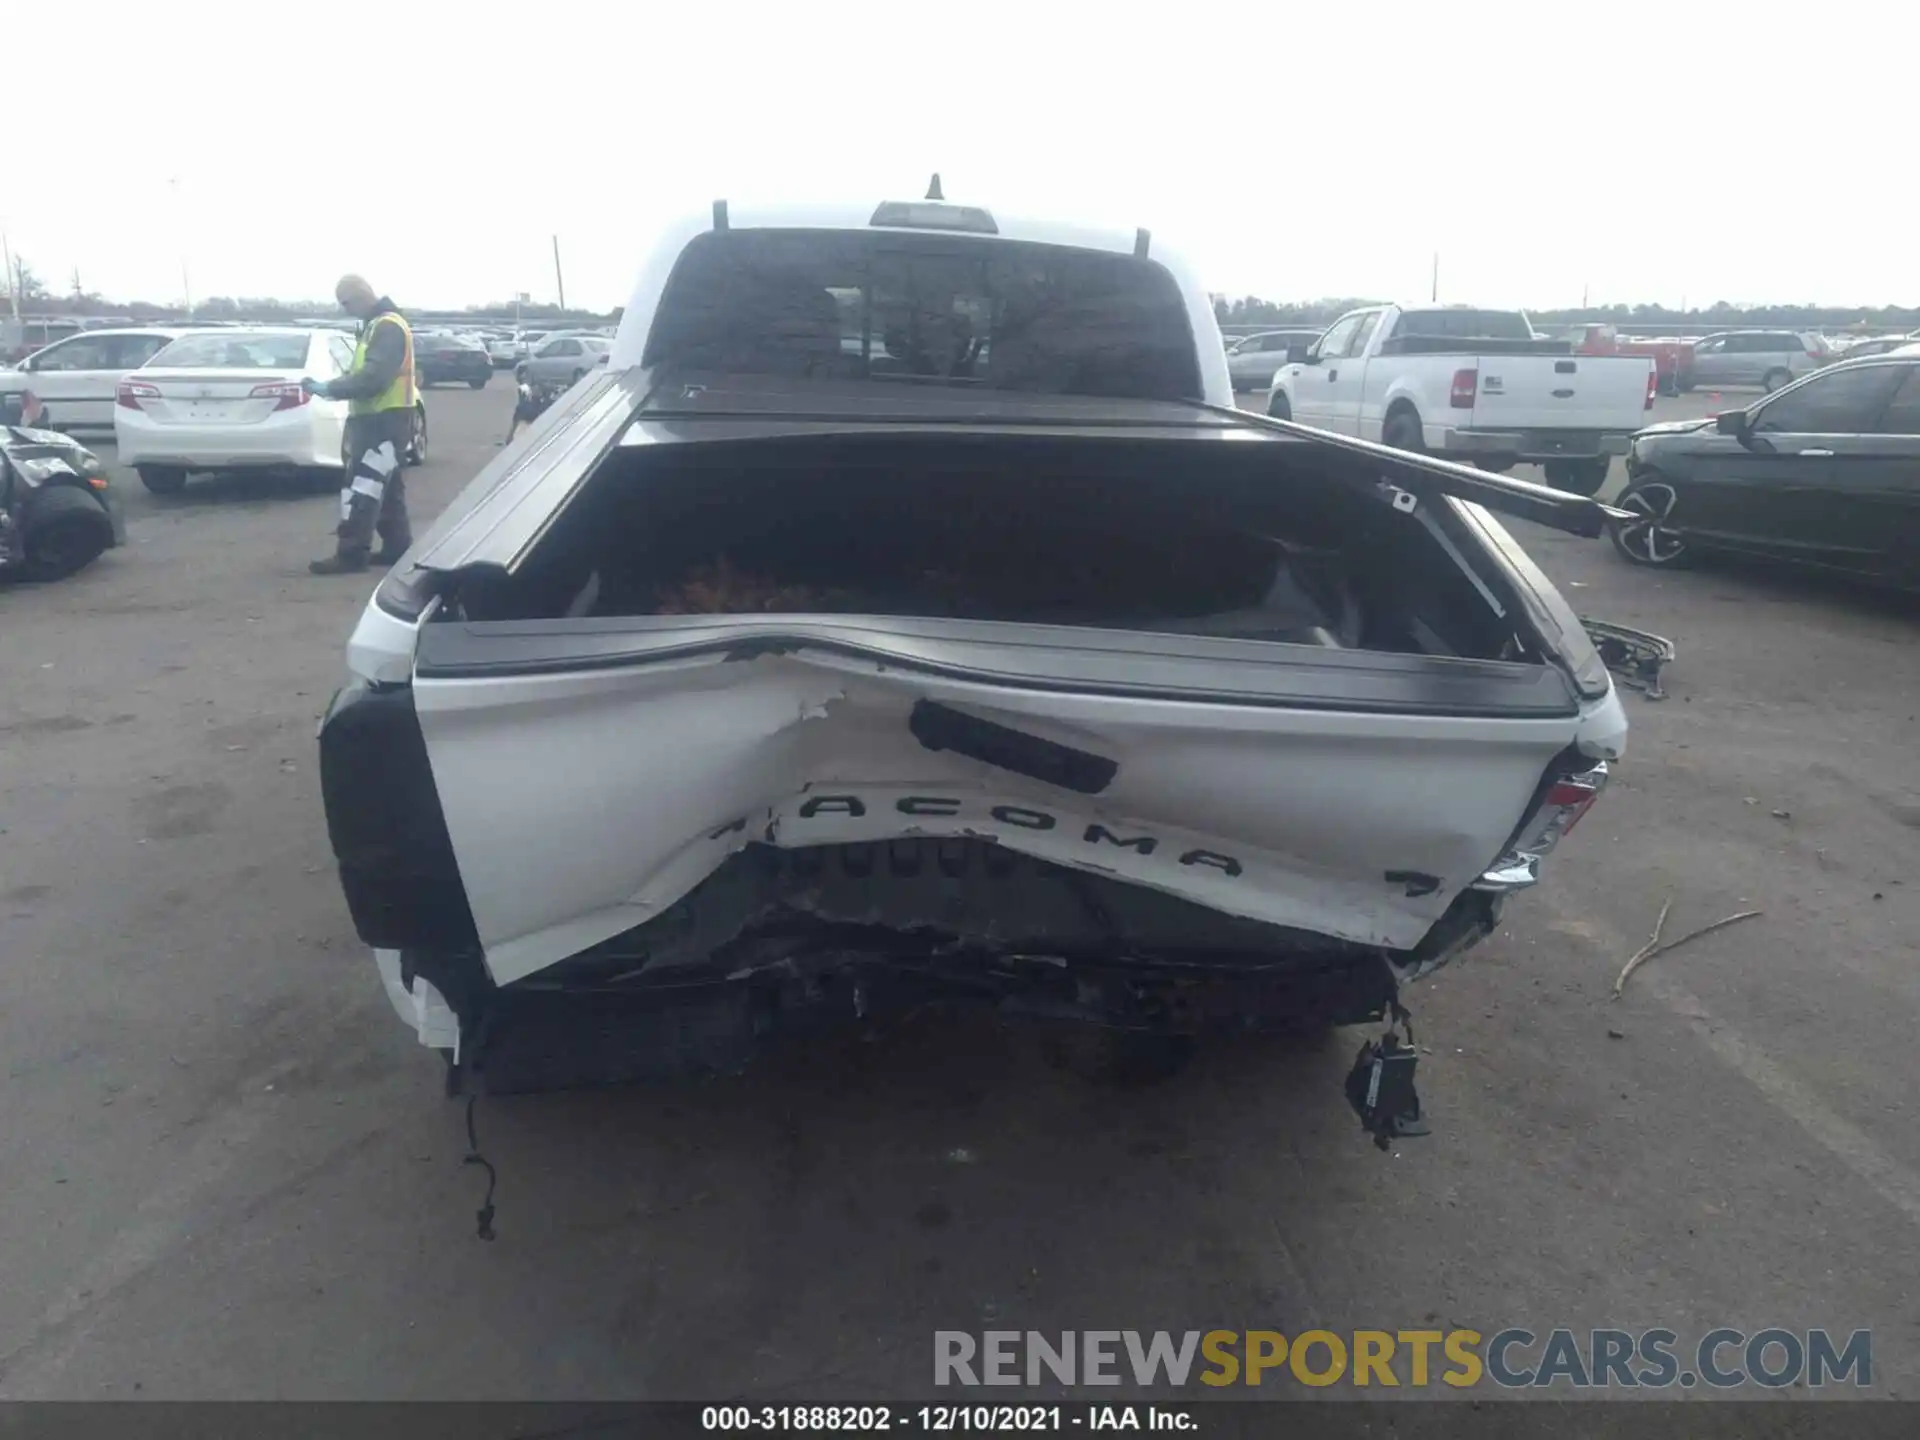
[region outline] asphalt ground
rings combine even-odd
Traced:
[[[1872,1328],[1875,1395],[1907,1394],[1919,1380],[1920,1145],[1912,1038],[1920,1019],[1920,767],[1914,760],[1920,627],[1898,603],[1759,572],[1637,572],[1598,542],[1515,527],[1579,610],[1672,635],[1681,650],[1663,703],[1628,694],[1634,739],[1616,783],[1493,940],[1412,993],[1433,1136],[1376,1152],[1339,1094],[1359,1034],[1315,1045],[1223,1047],[1148,1089],[1104,1089],[1047,1066],[1027,1037],[946,1017],[703,1087],[486,1101],[477,1118],[500,1177],[497,1243],[473,1238],[480,1187],[436,1062],[393,1017],[331,874],[313,736],[370,581],[309,578],[305,562],[329,548],[334,496],[229,480],[159,501],[123,474],[131,543],[69,582],[0,593],[0,1176],[0,1397],[924,1399],[937,1329],[1649,1328]],[[409,482],[422,524],[493,454],[513,398],[504,376],[484,391],[433,390],[433,460]],[[1752,906],[1764,916],[1656,958],[1610,1003],[1611,982],[1671,899],[1670,935]],[[1661,403],[1660,415],[1706,411],[1699,395]]]

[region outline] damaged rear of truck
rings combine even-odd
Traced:
[[[1494,508],[1591,535],[1606,517],[1593,501],[1231,410],[1205,293],[1139,235],[1110,248],[980,228],[976,211],[920,204],[858,226],[716,223],[674,240],[629,310],[612,365],[578,385],[459,498],[368,605],[320,736],[327,817],[346,898],[396,1005],[462,1086],[500,1092],[737,1069],[771,1036],[886,1019],[933,1000],[971,1000],[1114,1041],[1115,1055],[1182,1047],[1208,1034],[1356,1024],[1397,1014],[1399,988],[1481,939],[1602,790],[1627,728],[1606,670],[1573,613],[1490,513]]]

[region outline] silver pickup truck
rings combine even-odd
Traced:
[[[1576,356],[1567,342],[1539,338],[1523,312],[1455,307],[1404,308],[1385,304],[1342,315],[1314,344],[1292,354],[1273,379],[1267,413],[1294,422],[1503,472],[1522,462],[1543,464],[1549,484],[1572,493],[1595,495],[1604,482],[1611,456],[1624,455],[1656,393],[1656,370],[1651,356]]]

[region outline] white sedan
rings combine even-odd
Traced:
[[[0,396],[30,392],[44,405],[43,428],[71,431],[112,429],[116,386],[125,375],[143,365],[168,344],[190,332],[181,327],[132,327],[84,331],[46,346],[22,360],[16,368],[0,369]]]
[[[261,468],[342,471],[347,402],[307,395],[301,379],[331,380],[352,366],[353,343],[340,332],[319,328],[251,327],[188,335],[172,343],[118,386],[113,415],[119,461],[135,468],[143,484],[156,494],[178,493],[190,473]],[[416,416],[416,450],[424,446],[423,416]]]

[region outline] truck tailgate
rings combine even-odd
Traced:
[[[1278,644],[878,617],[733,616],[426,625],[411,695],[477,935],[496,983],[516,981],[669,907],[748,842],[794,847],[926,837],[973,838],[1169,893],[1229,914],[1373,945],[1409,949],[1500,852],[1553,759],[1577,738],[1582,715],[1555,673],[1521,664],[1446,662]],[[1456,671],[1475,693],[1464,713],[1436,713],[1433,703]],[[330,719],[329,774],[346,775],[351,726]],[[1380,681],[1401,688],[1397,704],[1353,698]],[[1087,773],[1037,764],[1036,755],[1074,761]],[[1194,675],[1156,674],[1155,655]],[[1146,680],[1154,693],[1114,693]]]
[[[1471,424],[1475,430],[1526,430],[1631,431],[1643,426],[1651,358],[1643,356],[1483,356],[1478,359],[1478,380]]]

